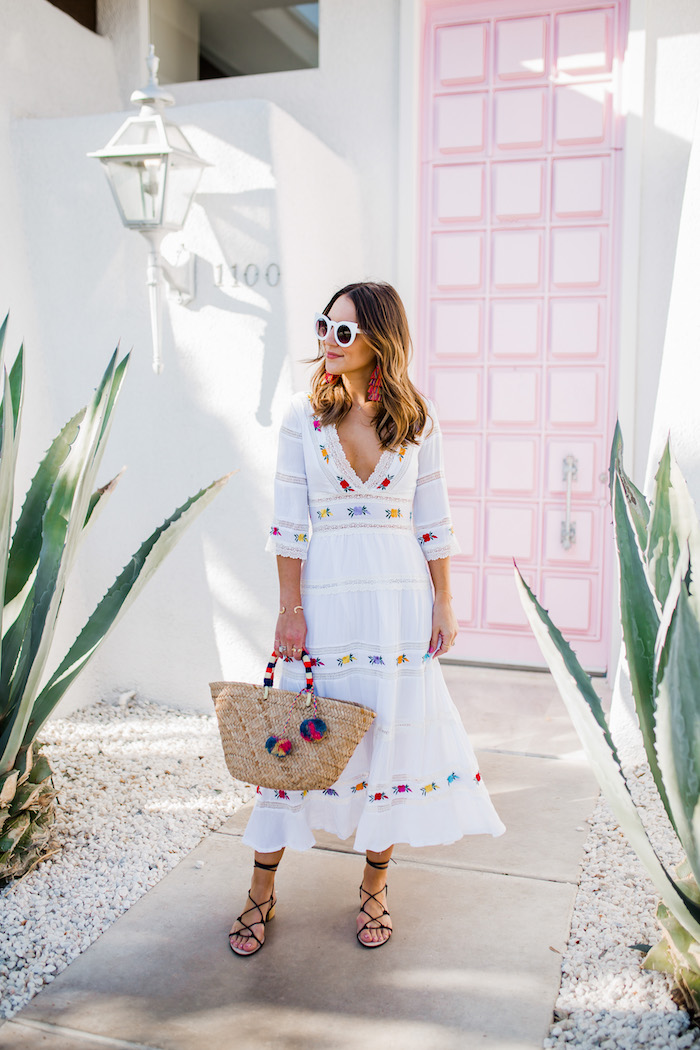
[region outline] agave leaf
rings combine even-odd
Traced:
[[[93,525],[102,511],[107,500],[114,490],[117,484],[125,472],[125,466],[117,475],[104,485],[95,490],[90,499],[88,506],[85,522],[83,528],[84,535],[88,527]]]
[[[218,493],[233,474],[228,474],[214,482],[189,499],[168,518],[140,547],[109,589],[87,622],[64,659],[37,698],[32,716],[27,727],[25,742],[33,739],[65,692],[136,598],[165,557],[178,541],[185,530]]]
[[[612,442],[609,479],[611,502],[614,506],[614,486],[616,474],[619,478],[622,486],[630,520],[634,527],[639,545],[642,551],[646,550],[648,539],[648,525],[650,517],[650,511],[646,499],[643,494],[634,484],[624,470],[623,463],[623,443],[620,425],[617,420]]]
[[[674,819],[658,764],[655,743],[654,653],[660,618],[657,603],[650,587],[638,541],[638,535],[629,517],[621,479],[616,472],[613,484],[613,519],[619,560],[620,614],[625,651],[634,701],[648,761],[656,785],[670,820]]]
[[[674,963],[669,944],[665,936],[660,942],[653,946],[647,954],[642,964],[642,968],[649,970],[662,972],[670,974],[674,974]]]
[[[17,789],[11,808],[11,815],[30,808],[33,802],[37,799],[44,793],[45,789],[42,784],[34,784],[30,782],[26,782]]]
[[[700,940],[700,909],[673,880],[654,850],[630,793],[608,728],[602,706],[589,678],[570,647],[528,587],[516,569],[516,584],[526,615],[584,748],[596,778],[615,816],[666,905],[693,938]]]
[[[6,604],[22,592],[37,564],[41,548],[41,526],[44,513],[59,472],[77,436],[85,412],[82,408],[62,429],[49,448],[32,481],[14,531],[8,566],[5,596]]]
[[[109,363],[69,453],[57,478],[44,515],[41,550],[34,585],[28,599],[33,597],[30,628],[25,633],[10,685],[9,703],[10,719],[0,738],[0,770],[11,768],[24,735],[53,638],[56,619],[63,595],[67,573],[73,561],[84,524],[104,441],[109,429],[107,410],[112,408],[124,375],[124,367],[116,367],[116,350]]]
[[[45,785],[46,780],[51,779],[53,772],[47,757],[43,754],[39,754],[34,761],[29,778],[30,783]]]
[[[656,658],[656,689],[657,697],[655,733],[659,764],[677,832],[696,881],[700,881],[700,720],[698,716],[697,684],[700,679],[700,623],[691,609],[685,582],[689,558],[687,547],[677,564],[660,627]]]
[[[4,346],[7,329],[9,318],[9,310],[0,326],[0,365],[2,365],[4,354]]]
[[[660,605],[665,603],[669,591],[680,549],[678,536],[674,527],[670,497],[671,477],[671,466],[670,445],[667,440],[655,477],[655,486],[648,531],[648,540],[645,556],[648,574]]]
[[[23,388],[23,346],[20,347],[9,373],[10,387],[10,397],[8,404],[12,403],[15,425],[15,434],[19,419]],[[0,403],[0,429],[2,428],[5,400],[3,399]],[[4,356],[0,351],[0,370],[2,367],[2,363]]]
[[[19,842],[29,826],[31,820],[30,815],[26,812],[22,812],[5,824],[0,842],[0,851],[4,853],[14,848]]]
[[[16,769],[0,777],[0,805],[8,807],[14,797],[20,772]]]
[[[7,407],[4,412],[1,426],[2,440],[2,451],[0,455],[0,595],[4,592],[12,519],[15,471],[17,454],[18,421],[15,421],[8,372],[3,369],[4,386],[3,405]],[[2,609],[0,605],[0,632],[2,627]],[[1,672],[1,648],[0,650],[0,674]]]

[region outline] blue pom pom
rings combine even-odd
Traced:
[[[292,751],[292,745],[290,740],[285,738],[281,739],[276,736],[272,735],[267,740],[265,745],[267,752],[276,757],[285,757]]]
[[[308,741],[317,741],[323,739],[327,732],[327,727],[325,722],[319,718],[311,718],[303,721],[300,726],[300,734],[302,738]]]

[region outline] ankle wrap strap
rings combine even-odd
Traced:
[[[366,864],[378,870],[385,870],[389,865],[390,861],[388,860],[384,862],[375,862],[366,857]]]
[[[256,859],[254,862],[254,867],[259,868],[266,870],[272,871],[276,871],[279,863],[273,865],[269,865],[259,862]]]

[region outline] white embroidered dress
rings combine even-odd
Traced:
[[[317,694],[360,702],[378,714],[335,785],[324,792],[277,791],[260,787],[243,841],[263,853],[286,847],[303,850],[314,845],[313,829],[324,829],[344,839],[355,831],[354,849],[380,852],[396,842],[419,846],[452,843],[465,834],[502,834],[505,829],[491,803],[461,719],[449,695],[438,661],[427,655],[431,635],[433,595],[427,561],[459,552],[451,525],[443,467],[440,429],[433,409],[420,444],[384,452],[370,478],[363,484],[347,461],[334,426],[324,427],[313,416],[308,393],[294,395],[281,428],[275,490],[275,516],[267,548],[279,555],[302,559],[302,599],[307,626],[307,649],[316,663],[313,671]],[[303,664],[277,662],[275,686],[298,691],[305,687]]]

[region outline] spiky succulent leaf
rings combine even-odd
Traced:
[[[617,420],[612,442],[611,449],[609,480],[611,503],[613,502],[613,494],[615,475],[619,477],[623,488],[630,518],[635,530],[641,550],[646,550],[648,539],[648,527],[650,516],[650,510],[644,494],[637,488],[624,470],[623,461],[623,453],[624,447],[619,422]]]
[[[697,692],[700,681],[700,624],[691,606],[685,581],[689,565],[688,548],[677,564],[659,632],[656,661],[656,701],[655,732],[658,761],[677,832],[696,881],[700,880],[700,699]]]
[[[645,557],[649,577],[659,603],[663,606],[668,595],[680,549],[678,536],[674,527],[670,498],[671,478],[671,468],[670,445],[667,440],[655,477],[655,487],[651,505],[651,513],[648,530],[648,539]]]
[[[673,880],[656,853],[649,839],[627,785],[607,724],[602,706],[589,678],[570,647],[516,569],[516,584],[527,618],[571,718],[598,782],[615,816],[668,908],[694,938],[700,940],[700,909]]]
[[[84,524],[103,445],[109,431],[109,418],[123,378],[126,360],[118,368],[115,351],[81,425],[77,437],[64,462],[51,493],[43,519],[42,542],[32,593],[31,624],[24,636],[10,684],[10,721],[0,737],[0,770],[10,769],[25,734],[49,651],[69,569],[73,562]]]
[[[14,531],[7,571],[5,602],[9,602],[22,592],[36,567],[41,549],[42,523],[47,504],[60,470],[76,438],[85,413],[83,408],[64,426],[47,451],[30,485]]]
[[[23,812],[7,821],[3,828],[2,837],[0,837],[0,852],[5,853],[16,847],[29,827],[31,820],[30,814]]]
[[[2,402],[4,410],[0,430],[2,444],[0,454],[0,595],[4,593],[11,530],[15,472],[17,455],[17,442],[18,422],[15,418],[9,379],[7,371],[3,368],[4,389]],[[2,629],[3,608],[0,604],[0,634]],[[0,649],[0,675],[1,673],[1,647]]]
[[[107,592],[87,622],[64,659],[38,697],[27,729],[26,740],[32,740],[69,686],[86,665],[152,576],[161,562],[178,541],[185,530],[214,498],[232,475],[228,474],[214,482],[189,499],[179,508],[141,545]]]
[[[659,608],[650,587],[637,534],[630,517],[621,478],[616,469],[613,485],[613,517],[619,564],[620,616],[625,653],[635,705],[647,757],[654,780],[669,817],[673,821],[672,812],[659,769],[655,745],[654,651],[660,619]]]

